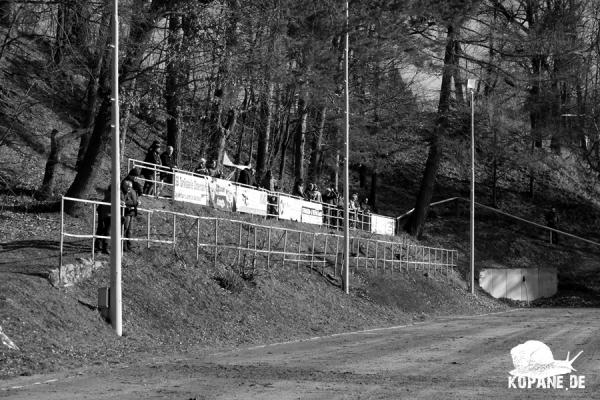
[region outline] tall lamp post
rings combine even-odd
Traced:
[[[118,11],[118,0],[113,0],[112,36],[113,40],[112,46],[113,51],[112,66],[112,90],[111,97],[112,105],[111,112],[112,160],[111,165],[112,169],[111,182],[111,262],[110,285],[110,317],[112,326],[118,336],[122,336],[122,324],[121,269],[122,256],[121,241],[120,172],[120,142],[119,111],[119,81],[118,77],[119,53],[119,34]]]
[[[474,263],[475,257],[475,174],[474,170],[475,164],[474,127],[474,93],[476,89],[477,81],[474,79],[468,79],[467,84],[467,89],[470,93],[471,97],[471,181],[470,204],[470,284],[471,294],[475,294],[475,277],[474,279],[475,271]]]
[[[346,1],[345,9],[346,15],[345,53],[345,63],[344,67],[345,79],[345,107],[346,111],[345,116],[344,158],[344,186],[343,190],[344,208],[344,222],[343,227],[344,235],[344,267],[343,265],[344,273],[344,289],[346,294],[349,294],[349,268],[350,264],[349,259],[350,255],[349,248],[349,180],[349,95],[348,73],[349,43],[348,23],[349,15],[349,2]]]

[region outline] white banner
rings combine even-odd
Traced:
[[[235,207],[237,212],[241,212],[265,216],[267,215],[267,194],[265,191],[261,191],[241,186],[237,186]]]
[[[219,209],[230,211],[233,211],[234,202],[235,196],[235,186],[232,182],[225,180],[216,178],[212,178],[209,182],[210,205],[214,208]]]
[[[319,225],[322,225],[323,221],[323,208],[322,204],[303,201],[302,204],[302,214],[301,221],[307,223]]]
[[[393,236],[395,232],[395,219],[390,217],[386,217],[374,214],[371,214],[371,232],[381,234]]]
[[[280,220],[281,219],[296,221],[300,222],[302,217],[302,206],[304,201],[296,198],[279,195],[278,210]]]
[[[174,172],[174,192],[173,196],[174,200],[193,203],[201,205],[209,205],[209,197],[208,182],[206,178],[194,176],[189,174],[178,172]]]

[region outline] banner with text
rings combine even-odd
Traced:
[[[229,211],[233,211],[234,206],[235,194],[235,186],[232,182],[225,180],[216,178],[212,178],[209,182],[208,186],[209,188],[210,201],[210,205],[214,208]]]
[[[315,224],[318,225],[322,225],[323,221],[323,208],[322,204],[303,201],[302,208],[302,214],[301,221],[305,223]]]
[[[395,231],[395,218],[386,217],[374,214],[371,214],[371,232],[380,234],[389,235],[394,235]]]
[[[237,186],[235,206],[237,212],[241,212],[265,216],[267,215],[267,193],[265,192],[242,186]]]
[[[174,172],[174,192],[173,196],[174,200],[193,203],[201,205],[209,205],[209,197],[208,180],[205,178],[179,172]]]

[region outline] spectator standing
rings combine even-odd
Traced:
[[[546,222],[548,227],[555,229],[559,229],[559,216],[555,207],[552,207],[546,214],[545,219],[546,217]],[[558,244],[558,235],[555,231],[550,231],[550,244]]]
[[[357,216],[358,212],[360,209],[358,197],[358,193],[354,193],[349,201],[349,212],[350,226],[352,227],[356,227]]]
[[[217,168],[217,164],[215,160],[211,160],[208,164],[208,168],[207,166],[208,171],[208,175],[215,178],[222,178],[222,172]]]
[[[322,195],[322,198],[325,205],[324,221],[327,226],[327,224],[331,227],[337,227],[338,223],[338,214],[337,209],[339,198],[339,194],[335,188],[331,183],[327,188]]]
[[[128,180],[124,180],[121,186],[121,200],[124,206],[122,222],[124,233],[125,243],[124,250],[127,251],[133,249],[130,241],[133,222],[133,218],[137,216],[138,199],[136,193],[132,188],[132,183]]]
[[[305,194],[304,187],[304,182],[301,178],[295,182],[294,187],[292,191],[292,195],[295,196],[300,197],[303,199],[307,199],[306,192]]]
[[[157,178],[156,173],[156,167],[145,167],[142,173],[145,180],[143,190],[143,194],[150,195],[154,195],[154,192],[156,185]],[[160,154],[160,145],[158,141],[154,141],[148,150],[144,162],[147,163],[154,164],[158,166],[162,165]]]
[[[111,187],[109,186],[105,191],[104,197],[101,202],[109,204],[102,204],[98,205],[97,209],[98,219],[98,224],[96,232],[96,236],[103,236],[108,237],[110,236],[111,216]],[[103,253],[108,254],[108,239],[104,238],[95,238],[95,251],[100,251]]]
[[[205,158],[201,158],[198,165],[194,171],[196,173],[202,175],[209,175],[209,171],[206,164],[206,160]]]
[[[138,180],[140,175],[140,169],[139,167],[135,167],[130,170],[128,174],[124,179],[124,180],[128,180],[132,182],[132,187],[134,191],[135,191],[138,198],[143,194],[143,189],[141,184]]]
[[[246,168],[242,169],[239,174],[237,182],[243,185],[250,186],[256,186],[256,182],[253,171],[253,170],[248,163]]]
[[[163,167],[167,167],[161,173],[161,181],[172,184],[173,182],[173,169],[177,168],[176,161],[174,153],[174,149],[173,146],[167,146],[167,149],[161,155],[161,162]]]
[[[267,216],[271,218],[278,216],[278,206],[277,197],[274,193],[276,189],[275,186],[275,180],[273,177],[272,172],[269,168],[264,175],[262,182],[261,187],[269,192],[267,195]]]

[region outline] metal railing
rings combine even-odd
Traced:
[[[599,242],[594,241],[557,229],[529,220],[522,218],[501,210],[476,202],[475,203],[476,206],[510,218],[519,221],[528,225],[536,227],[549,232],[553,232],[561,235],[562,236],[568,237],[590,244],[597,246],[600,246]],[[430,206],[436,206],[455,201],[463,201],[469,204],[471,200],[460,197],[453,197],[450,198],[431,203]],[[414,208],[397,217],[396,221],[407,216],[414,212]]]
[[[172,211],[137,208],[141,215],[136,218],[136,223],[141,222],[138,227],[134,226],[131,238],[122,238],[122,243],[128,241],[140,243],[149,248],[154,245],[171,246],[179,251],[187,251],[198,260],[203,256],[205,260],[211,260],[215,268],[219,262],[234,267],[245,273],[254,273],[261,268],[268,271],[277,266],[307,266],[324,274],[328,267],[335,277],[342,275],[343,257],[341,244],[344,236],[333,233],[304,231],[275,226],[221,218],[192,215]],[[451,276],[458,260],[458,251],[417,245],[403,239],[399,242],[353,237],[351,241],[350,268],[356,271],[360,270],[390,273],[412,270],[422,270],[445,277]],[[97,221],[96,214],[98,205],[110,205],[99,201],[62,197],[61,205],[59,273],[62,277],[64,238],[91,239],[90,250],[95,261],[95,239],[109,239],[109,237],[97,235],[95,229]],[[64,212],[64,204],[67,200],[90,206],[91,216],[70,219]],[[77,227],[77,233],[73,232],[72,227]]]
[[[144,183],[144,187],[151,187],[155,188],[154,193],[143,193],[147,195],[159,198],[168,198],[172,197],[173,183],[165,183],[165,177],[170,177],[171,182],[174,182],[174,176],[177,172],[201,178],[211,179],[212,177],[185,170],[177,169],[172,170],[166,167],[134,159],[128,159],[128,170],[135,168],[148,171],[145,176],[140,176],[139,179]],[[331,229],[341,230],[343,226],[343,208],[341,205],[304,199],[300,197],[285,193],[274,191],[270,191],[260,187],[250,186],[234,182],[230,183],[236,187],[242,187],[262,191],[267,193],[267,209],[266,218],[279,218],[278,210],[280,197],[287,197],[302,200],[321,205],[323,209],[323,221],[322,226]],[[376,214],[358,209],[351,209],[349,215],[350,228],[366,231],[371,231],[371,217]],[[164,187],[171,188],[171,196],[165,196]]]

